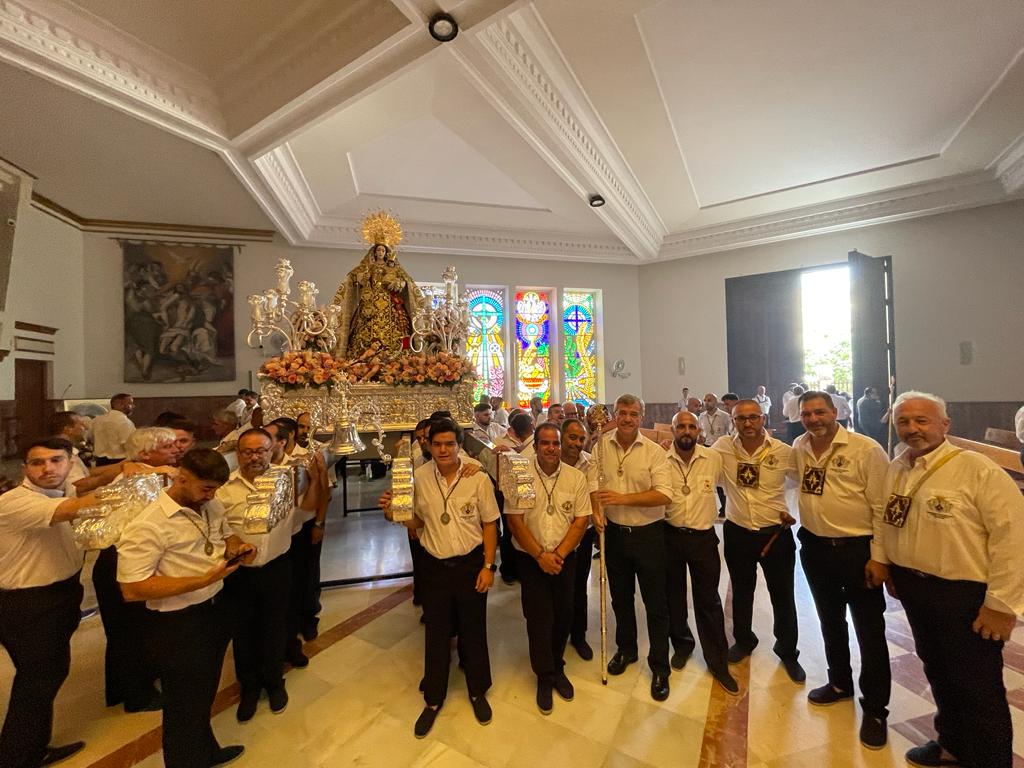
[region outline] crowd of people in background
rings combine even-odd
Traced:
[[[614,651],[603,672],[619,676],[640,658],[634,591],[639,587],[647,629],[651,698],[668,699],[671,673],[688,665],[699,641],[708,674],[726,694],[742,693],[734,671],[759,645],[752,614],[759,571],[766,581],[773,614],[774,653],[793,684],[804,684],[793,581],[798,553],[816,607],[827,658],[826,681],[806,694],[810,705],[831,705],[861,696],[860,742],[871,750],[886,745],[891,676],[885,630],[883,585],[903,605],[935,699],[937,738],[906,753],[911,765],[1011,768],[1012,729],[1002,674],[1002,650],[1024,608],[1024,500],[1010,476],[988,459],[947,442],[948,418],[943,400],[923,392],[904,392],[888,410],[871,387],[859,399],[794,383],[780,398],[786,433],[778,439],[770,423],[773,402],[762,385],[750,397],[682,394],[669,438],[659,442],[644,436],[645,404],[637,395],[623,394],[610,406],[607,424],[591,419],[585,404],[531,402],[508,410],[501,398],[485,398],[474,407],[470,441],[448,411],[433,413],[414,427],[414,514],[405,524],[413,563],[413,602],[424,610],[423,710],[413,726],[415,737],[427,736],[447,698],[454,637],[474,718],[483,725],[492,721],[486,603],[496,577],[520,591],[537,708],[544,716],[575,695],[564,665],[567,646],[586,662],[596,655],[588,637],[588,582],[600,542],[614,614]],[[160,496],[125,527],[117,544],[98,552],[91,573],[105,637],[104,703],[131,712],[162,710],[164,763],[173,768],[207,768],[235,760],[245,747],[220,744],[209,722],[227,646],[233,643],[239,722],[252,720],[263,697],[275,714],[289,706],[284,670],[309,665],[302,644],[319,636],[320,557],[332,487],[325,454],[311,443],[309,414],[264,422],[256,393],[246,389],[211,417],[216,447],[199,447],[195,422],[169,411],[142,428],[133,423],[134,397],[120,392],[91,424],[74,412],[58,412],[24,452],[24,481],[0,498],[0,640],[17,669],[0,740],[0,767],[35,768],[73,756],[84,744],[51,745],[53,702],[70,668],[70,639],[81,618],[83,554],[74,544],[70,523],[85,510],[96,510],[103,487],[137,473],[157,473],[166,481]],[[301,467],[298,498],[287,519],[268,533],[247,533],[244,512],[258,480],[274,466]],[[506,500],[500,491],[501,453],[528,457],[534,502]],[[723,560],[731,583],[732,641],[727,635],[720,589]],[[862,663],[855,687],[846,612],[851,614]],[[890,425],[901,447],[892,460],[886,453]],[[390,491],[379,499],[386,516],[393,517]],[[688,583],[696,634],[689,624]]]

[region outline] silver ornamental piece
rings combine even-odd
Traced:
[[[248,534],[267,534],[287,518],[295,505],[295,476],[294,468],[289,466],[273,466],[253,481],[256,491],[248,495],[243,521],[243,531]]]
[[[524,509],[532,509],[536,502],[536,489],[534,485],[534,479],[531,469],[531,460],[512,451],[506,451],[499,454],[498,465],[499,487],[505,498],[506,503],[514,507]]]
[[[413,496],[414,482],[412,461],[410,457],[411,448],[409,438],[402,438],[399,443],[396,454],[391,466],[392,478],[391,492],[392,491],[391,507],[392,521],[397,522],[404,522],[412,520],[414,512],[413,505]]]
[[[71,523],[74,541],[77,547],[83,550],[104,549],[117,543],[126,525],[150,504],[157,499],[165,481],[165,474],[150,473],[128,475],[96,491],[99,503],[94,506],[83,508]]]

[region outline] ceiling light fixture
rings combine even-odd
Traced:
[[[596,208],[603,206],[605,203],[605,199],[601,195],[597,194],[593,194],[588,197],[588,201],[590,206]]]
[[[455,19],[448,13],[441,12],[436,14],[429,20],[428,29],[431,36],[439,42],[443,43],[451,41],[458,35],[459,29],[458,25]]]

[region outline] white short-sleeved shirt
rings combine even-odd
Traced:
[[[731,417],[729,413],[721,409],[717,409],[712,413],[702,412],[698,418],[698,423],[704,435],[705,445],[712,445],[717,439],[728,434],[731,421]]]
[[[155,575],[173,577],[194,577],[203,575],[224,558],[227,537],[232,534],[225,518],[223,506],[215,499],[204,504],[203,514],[181,507],[165,491],[126,526],[117,547],[118,553],[117,579],[123,584],[143,581]],[[179,595],[145,601],[149,609],[164,612],[178,610],[209,600],[223,588],[223,579],[208,586]],[[207,537],[213,545],[213,554],[205,554]]]
[[[1014,421],[1015,427],[1015,433],[1018,440],[1024,445],[1024,405],[1016,412]]]
[[[483,543],[483,525],[498,520],[499,513],[491,481],[486,473],[480,472],[469,477],[461,477],[463,463],[460,459],[458,472],[450,486],[432,461],[425,464],[414,472],[414,513],[425,523],[420,532],[420,542],[434,558],[445,559],[467,554]],[[450,517],[447,524],[441,520],[446,511]]]
[[[845,421],[851,416],[851,408],[849,403],[843,396],[836,394],[830,395],[837,412],[836,420]]]
[[[257,492],[255,486],[243,477],[237,469],[231,475],[228,481],[218,489],[215,498],[223,507],[226,520],[234,534],[258,550],[253,562],[241,567],[259,567],[286,553],[290,549],[292,530],[291,519],[296,511],[294,507],[288,517],[278,523],[269,533],[256,534],[244,532],[244,522],[248,495]]]
[[[782,409],[782,413],[790,423],[795,423],[801,421],[800,412],[799,397],[793,394],[789,399],[784,402]]]
[[[95,456],[113,459],[122,459],[126,458],[125,444],[128,438],[135,430],[135,425],[124,412],[114,409],[94,418],[91,426]]]
[[[44,586],[68,579],[82,569],[83,555],[74,544],[70,524],[64,521],[51,526],[51,521],[58,506],[66,500],[65,488],[53,490],[39,488],[26,478],[20,485],[0,496],[0,589],[18,589]]]
[[[772,403],[771,398],[767,395],[755,395],[753,399],[757,402],[765,418],[769,415]]]
[[[791,447],[766,434],[762,445],[751,455],[743,447],[739,436],[721,438],[711,447],[722,456],[722,477],[726,498],[726,519],[751,531],[780,524],[781,513],[788,512],[784,492],[786,478],[795,479],[796,472]],[[740,462],[759,465],[759,480],[756,488],[740,486],[737,481],[738,466]]]
[[[683,461],[674,447],[670,447],[666,453],[671,476],[672,500],[667,509],[666,522],[675,527],[702,530],[711,529],[718,515],[718,499],[715,487],[721,483],[722,459],[717,452],[698,444],[688,465]],[[683,487],[689,487],[690,493],[684,493]]]
[[[1009,475],[987,457],[972,451],[964,451],[946,462],[925,481],[913,496],[904,527],[898,528],[883,522],[880,526],[884,558],[893,563],[950,580],[966,580],[987,584],[985,605],[995,610],[1020,615],[1024,612],[1024,498]],[[884,482],[883,494],[886,501],[892,493],[907,494],[922,476],[956,448],[946,440],[942,445],[910,464],[909,452],[905,450],[890,463]]]
[[[616,430],[600,437],[601,466],[605,477],[605,489],[627,494],[640,493],[656,490],[671,500],[672,492],[670,474],[665,451],[657,444],[638,432],[635,440],[625,451],[615,438]],[[602,510],[608,520],[619,525],[628,526],[642,526],[665,519],[666,506],[646,507],[619,505],[608,505]],[[588,482],[591,493],[598,491],[598,451],[596,447],[588,472]]]
[[[876,441],[862,435],[848,431],[840,425],[830,447],[818,458],[811,449],[811,435],[806,433],[797,438],[793,445],[793,454],[796,465],[799,494],[799,516],[801,526],[818,536],[832,538],[876,536],[880,518],[877,513],[884,507],[882,488],[889,461],[884,451]],[[804,473],[809,468],[825,469],[822,495],[803,491]],[[872,558],[877,560],[882,554],[880,541],[876,540],[872,542]]]
[[[536,494],[536,503],[532,509],[513,507],[506,504],[504,511],[506,515],[522,515],[527,528],[544,551],[553,551],[562,542],[575,519],[592,515],[587,478],[582,471],[560,462],[554,475],[546,475],[535,460],[529,466]],[[513,536],[513,546],[520,551],[526,551]]]

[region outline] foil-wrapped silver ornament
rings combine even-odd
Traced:
[[[532,509],[536,502],[536,489],[534,485],[534,478],[530,468],[532,460],[512,451],[504,451],[499,454],[498,465],[499,487],[505,498],[505,503],[514,507],[524,509]]]
[[[167,476],[159,473],[127,475],[108,485],[98,489],[95,494],[100,502],[96,505],[83,508],[71,523],[75,544],[82,550],[103,549],[116,544],[126,525],[144,509],[158,498]]]
[[[295,505],[295,468],[290,466],[273,466],[253,481],[256,491],[248,495],[243,520],[243,531],[248,534],[267,534],[288,517]]]

